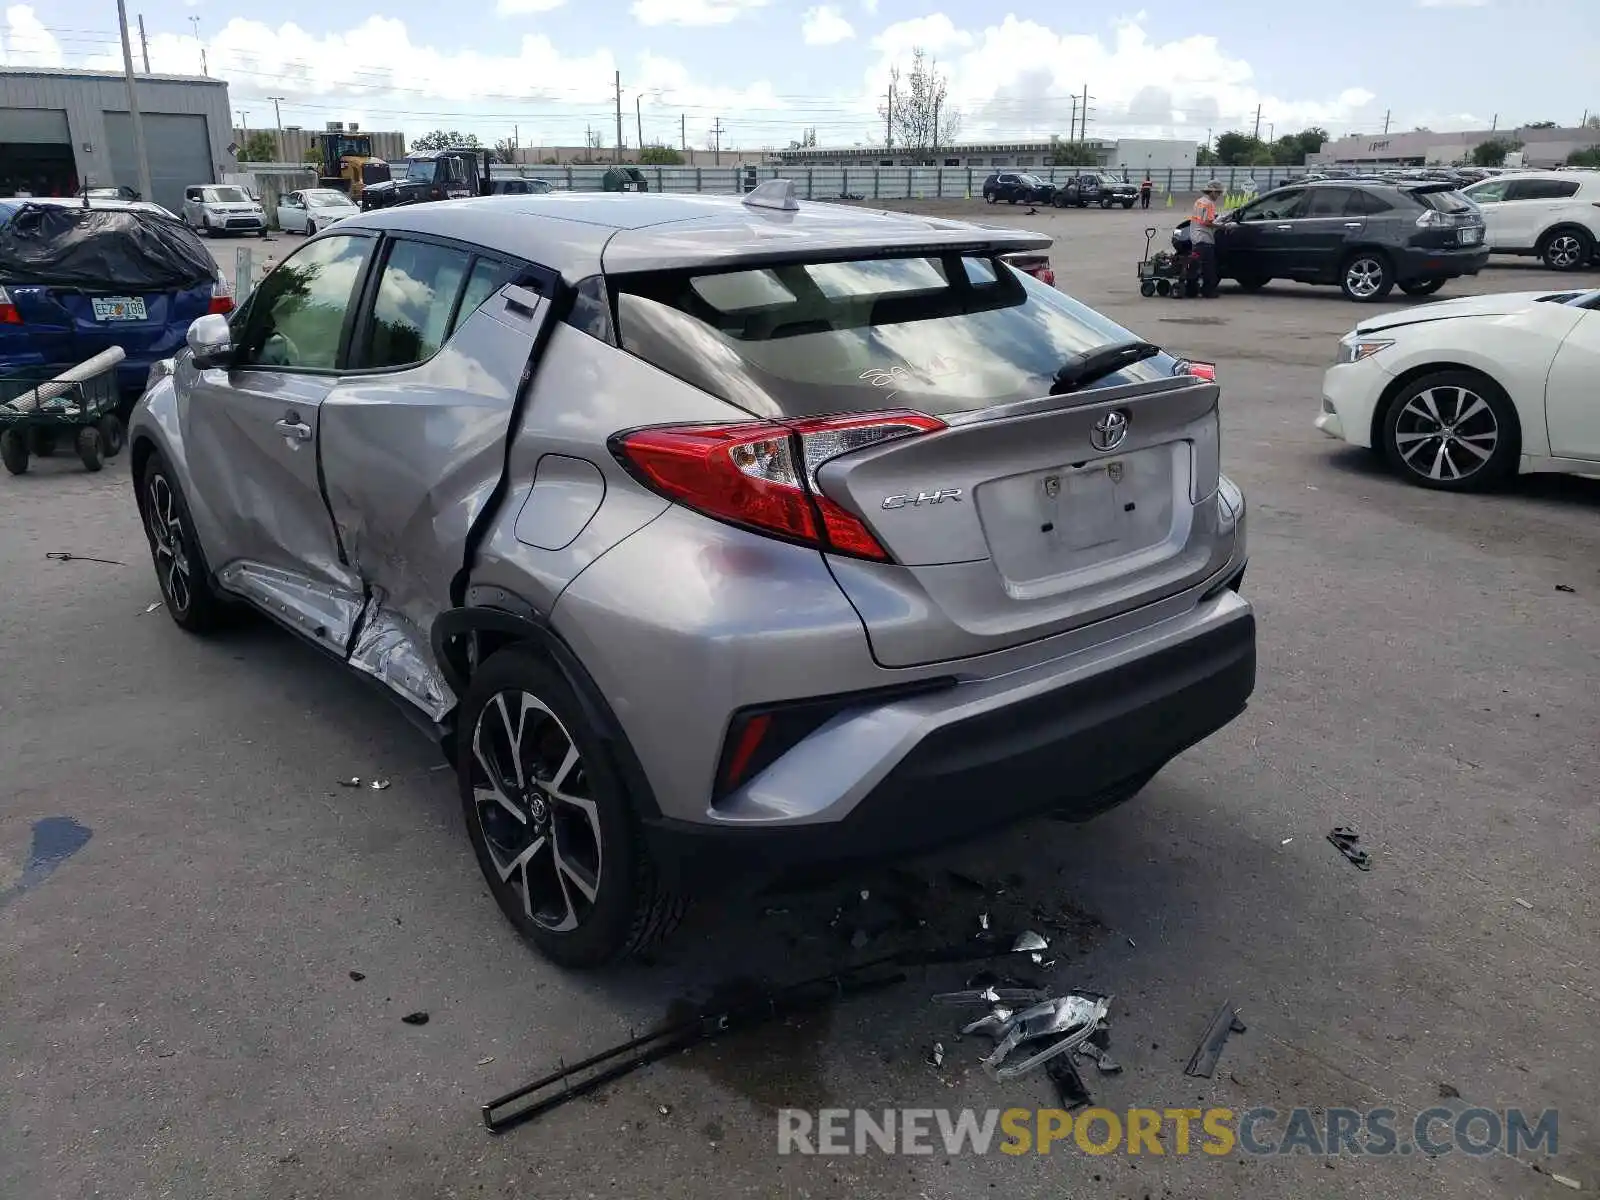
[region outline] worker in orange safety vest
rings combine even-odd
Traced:
[[[1201,296],[1213,299],[1218,293],[1219,279],[1216,242],[1216,227],[1218,215],[1217,202],[1223,191],[1220,181],[1211,180],[1196,200],[1192,212],[1190,223],[1191,244],[1200,259],[1201,277]]]

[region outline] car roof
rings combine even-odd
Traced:
[[[170,211],[155,203],[144,201],[130,201],[108,197],[91,195],[87,197],[87,207],[94,209],[143,211],[176,219]],[[0,206],[4,207],[8,217],[24,204],[33,204],[78,207],[85,207],[85,196],[71,197],[20,197],[0,199]]]
[[[340,227],[412,232],[459,239],[550,267],[572,282],[594,274],[696,267],[719,268],[782,258],[894,254],[966,247],[1001,251],[1047,249],[1054,241],[1049,235],[1012,228],[987,228],[963,222],[835,204],[800,202],[793,211],[754,206],[735,196],[658,193],[556,193],[500,195],[378,210],[348,219]]]

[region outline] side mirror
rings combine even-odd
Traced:
[[[192,354],[193,365],[198,369],[204,370],[224,365],[232,353],[231,331],[227,318],[218,314],[209,314],[193,321],[186,334],[186,343]]]

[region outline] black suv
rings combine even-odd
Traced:
[[[1056,190],[1052,203],[1057,207],[1077,206],[1081,208],[1097,203],[1104,209],[1118,203],[1130,210],[1138,199],[1138,186],[1109,172],[1078,174]]]
[[[1280,188],[1223,216],[1217,224],[1216,240],[1219,276],[1235,280],[1246,291],[1256,291],[1275,278],[1314,284],[1338,284],[1350,300],[1371,303],[1385,298],[1396,284],[1408,295],[1431,295],[1449,279],[1479,273],[1488,260],[1482,215],[1447,182],[1391,184],[1330,180]],[[1173,247],[1183,253],[1190,249],[1189,222],[1183,221],[1173,233]]]
[[[983,186],[983,198],[992,204],[1002,200],[1008,203],[1049,203],[1055,192],[1055,185],[1027,172],[999,172],[988,175]]]

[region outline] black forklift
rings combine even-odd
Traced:
[[[365,211],[403,205],[430,202],[491,194],[490,165],[493,153],[490,149],[470,147],[450,147],[444,149],[413,152],[400,162],[392,164],[393,178],[387,182],[369,185],[361,193],[361,208]]]

